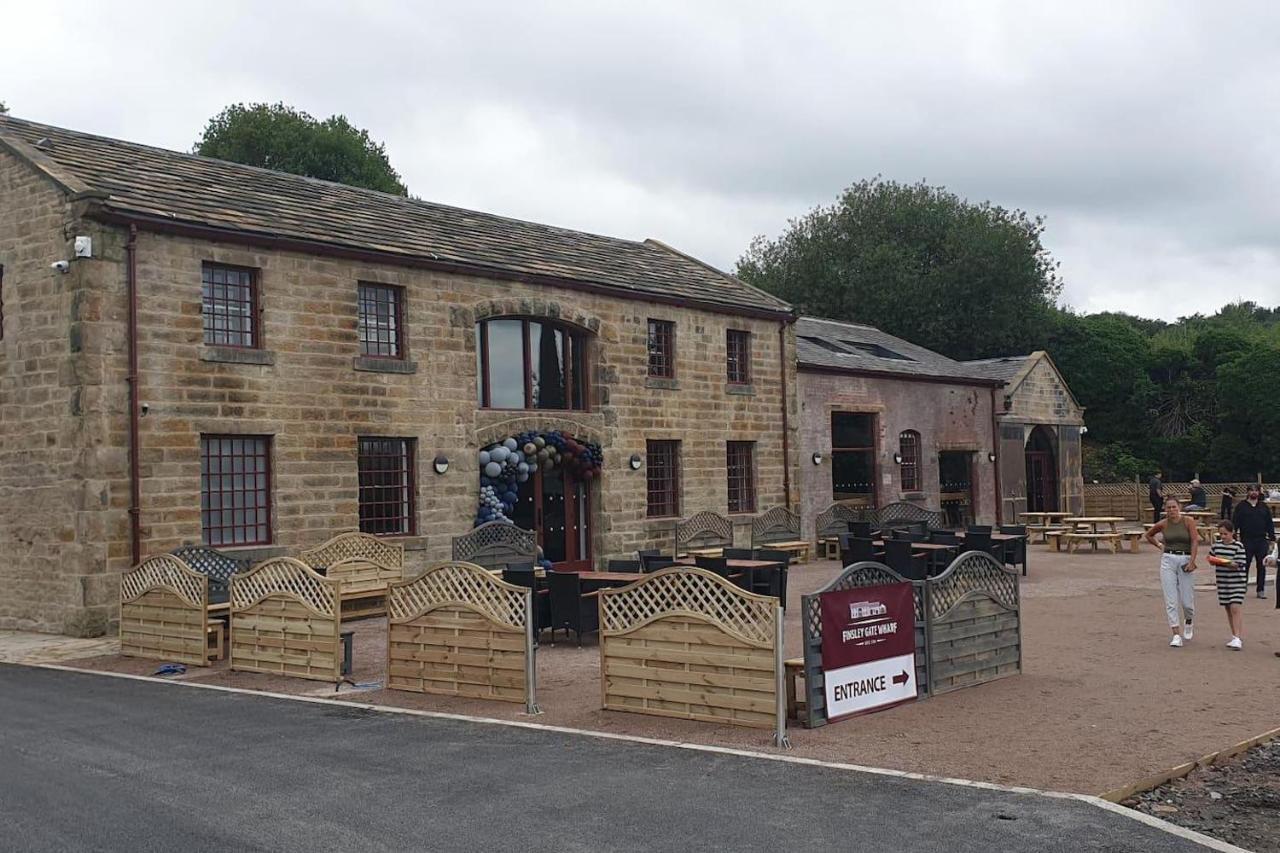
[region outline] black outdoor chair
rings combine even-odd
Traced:
[[[758,593],[777,597],[784,609],[786,608],[789,567],[792,553],[787,551],[763,549],[757,549],[755,553],[755,559],[772,562],[778,565],[776,569],[753,572],[751,591]]]
[[[598,604],[595,597],[584,598],[581,578],[577,573],[565,572],[548,572],[550,592],[551,624],[551,641],[554,646],[556,630],[562,630],[576,634],[578,645],[582,646],[582,634],[598,632]]]
[[[646,573],[650,573],[676,565],[674,558],[659,555],[655,556],[644,556],[641,561],[642,572]]]
[[[927,576],[927,561],[913,555],[913,543],[907,540],[896,539],[885,541],[885,561],[888,566],[907,580],[924,580]]]
[[[875,547],[871,539],[849,535],[846,548],[844,536],[842,536],[841,560],[843,565],[847,566],[858,562],[875,561]]]
[[[539,583],[532,563],[514,563],[509,565],[502,572],[502,579],[509,584],[526,587],[533,591],[535,627],[534,638],[551,625],[551,611],[549,590],[544,585]]]
[[[721,556],[727,559],[742,559],[747,560],[754,559],[752,549],[729,548],[724,548]]]
[[[927,542],[929,538],[927,533],[921,532],[917,530],[899,530],[895,538],[901,540],[917,543],[922,543]]]
[[[519,572],[531,572],[535,571],[535,564],[531,561],[523,561],[519,562],[506,563],[506,569]]]
[[[732,573],[727,564],[727,557],[713,557],[695,556],[695,566],[710,571],[742,588],[748,588],[749,580],[746,573]]]
[[[964,541],[964,551],[982,551],[992,555],[1003,564],[1004,560],[1004,550],[1003,543],[993,543],[990,530],[984,532],[971,529],[966,533]]]
[[[930,532],[929,542],[936,544],[959,545],[961,540],[958,535],[952,531],[934,530]]]
[[[607,562],[607,570],[611,572],[637,573],[641,573],[641,564],[639,560],[621,559],[609,559]]]
[[[1021,566],[1022,576],[1027,576],[1027,530],[1025,525],[1000,525],[1001,534],[1013,535],[1021,538],[1005,542],[1005,563],[1014,566]]]
[[[847,523],[849,532],[856,537],[867,539],[872,539],[872,526],[870,521],[851,521]]]
[[[647,557],[658,557],[662,555],[660,549],[641,549],[636,551],[636,556],[643,566],[644,562]]]
[[[992,531],[992,525],[968,525],[966,528],[966,533],[985,533],[990,534]]]

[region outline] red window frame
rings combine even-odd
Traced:
[[[201,309],[202,314],[203,342],[210,346],[222,346],[246,349],[260,349],[262,344],[258,273],[255,269],[208,262],[203,262],[202,269]],[[242,317],[242,324],[248,328],[233,328],[233,320],[238,316]],[[233,288],[237,291],[235,295],[230,295]]]
[[[272,511],[271,437],[263,435],[201,434],[200,439],[201,471],[201,515],[202,541],[209,546],[245,546],[270,544],[272,540]],[[248,513],[254,513],[250,521]]]
[[[755,512],[756,507],[756,492],[754,479],[755,467],[754,459],[755,441],[728,441],[726,445],[726,461],[728,504],[728,512],[733,513]]]
[[[745,385],[751,383],[751,333],[745,330],[729,329],[726,333],[726,361],[727,381],[731,384]]]
[[[362,436],[357,438],[358,507],[360,531],[374,535],[399,536],[416,534],[416,441],[411,438],[372,436]]]
[[[676,330],[674,321],[649,318],[647,330],[648,376],[654,378],[673,379],[676,374]]]
[[[676,440],[649,440],[646,444],[646,480],[647,492],[646,511],[647,517],[654,518],[678,517],[680,510],[680,442]]]
[[[404,288],[399,286],[360,282],[358,286],[358,318],[357,331],[361,354],[368,357],[401,360],[405,359]]]
[[[905,430],[899,434],[899,454],[901,458],[900,468],[901,490],[905,492],[912,491],[919,491],[921,487],[920,469],[921,465],[921,449],[920,434],[914,430]]]
[[[477,403],[481,408],[514,411],[590,411],[590,385],[589,366],[592,352],[589,336],[577,327],[538,317],[529,318],[506,316],[495,316],[476,322],[477,357]],[[521,409],[492,406],[491,380],[488,325],[492,321],[521,321],[522,348],[523,352],[524,404]],[[536,356],[532,351],[530,323],[538,323],[561,332],[567,344],[564,370],[565,390],[565,408],[534,407],[533,360]]]

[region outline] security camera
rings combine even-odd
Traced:
[[[60,260],[51,264],[51,268],[63,274],[69,273],[70,265],[67,260]]]

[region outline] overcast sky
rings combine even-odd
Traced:
[[[16,116],[188,151],[208,118],[233,101],[284,101],[319,117],[341,112],[383,142],[411,192],[426,199],[629,238],[656,237],[729,269],[756,234],[778,235],[788,222],[864,176],[929,180],[967,196],[1046,216],[1048,245],[1063,267],[1065,303],[1084,311],[1121,310],[1169,319],[1241,298],[1276,305],[1280,264],[1280,4],[1204,2],[923,3],[515,3],[270,3],[32,3],[2,0],[0,97]]]

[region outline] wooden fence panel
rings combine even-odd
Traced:
[[[944,573],[927,581],[926,605],[930,619],[928,628],[930,693],[934,695],[1020,673],[1022,660],[1019,584],[1016,572],[1010,571],[988,554],[974,551],[960,555]]]
[[[208,665],[207,636],[208,577],[192,570],[181,560],[171,555],[160,555],[143,560],[136,568],[122,574],[121,581],[120,639],[122,655],[148,658],[201,666]]]
[[[1084,489],[1085,514],[1090,516],[1105,515],[1123,516],[1126,520],[1149,522],[1151,513],[1146,481],[1121,483],[1085,483]],[[1245,482],[1228,483],[1203,483],[1210,505],[1207,509],[1216,509],[1219,505],[1223,489],[1229,486],[1236,490],[1237,500],[1243,499],[1249,487],[1258,484]],[[1162,494],[1185,500],[1191,494],[1187,483],[1165,483]],[[1263,484],[1264,495],[1275,486]]]
[[[447,562],[432,567],[417,578],[392,584],[388,592],[388,688],[433,694],[525,703],[534,712],[534,652],[529,621],[531,590],[502,582],[481,566],[460,562]]]
[[[764,728],[778,728],[778,739],[783,739],[780,687],[779,606],[776,599],[748,593],[712,573],[700,569],[670,568],[645,576],[627,587],[603,590],[599,595],[601,648],[602,704],[605,709]]]
[[[267,673],[336,682],[341,679],[342,653],[340,638],[341,607],[339,582],[319,575],[299,560],[283,557],[265,561],[246,573],[233,576],[231,587],[231,626],[230,653],[232,670]]]

